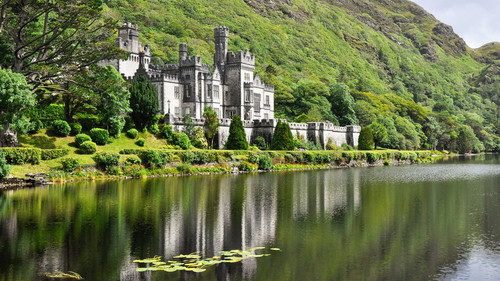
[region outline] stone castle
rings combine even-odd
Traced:
[[[160,110],[159,114],[166,115],[165,121],[173,125],[176,130],[182,130],[183,126],[182,119],[187,113],[191,116],[196,125],[203,126],[203,111],[206,106],[212,107],[217,113],[220,118],[220,126],[217,143],[219,147],[223,146],[229,134],[229,125],[233,115],[238,115],[242,118],[247,136],[250,143],[258,136],[262,136],[270,143],[277,122],[274,118],[274,87],[265,84],[255,71],[255,56],[247,50],[236,53],[228,51],[229,28],[224,26],[214,27],[215,49],[213,71],[209,65],[203,64],[201,56],[188,56],[187,44],[183,43],[179,45],[179,60],[178,64],[156,65],[151,64],[151,50],[150,45],[143,45],[139,40],[138,26],[126,22],[118,30],[116,45],[130,54],[127,60],[100,61],[101,66],[112,65],[130,82],[138,75],[146,75],[157,89]],[[327,122],[310,122],[306,124],[290,123],[294,135],[307,137],[311,141],[319,142],[324,146],[330,138],[339,146],[344,142],[356,147],[360,129],[356,126],[339,127]]]

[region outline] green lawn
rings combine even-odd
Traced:
[[[34,135],[23,135],[19,136],[19,140],[22,146],[46,149],[66,148],[70,151],[68,157],[79,159],[82,165],[93,165],[92,155],[85,155],[76,153],[77,148],[74,142],[74,136],[62,137],[58,137],[47,135],[45,129],[39,133]],[[13,165],[11,171],[11,175],[15,177],[21,177],[28,173],[45,172],[59,167],[61,158],[41,162],[39,165]],[[136,139],[130,139],[123,132],[120,138],[110,138],[111,143],[103,146],[98,146],[98,152],[118,152],[123,149],[133,149],[142,148],[135,144]],[[165,140],[158,139],[153,135],[149,133],[140,133],[137,138],[141,137],[145,139],[146,141],[144,148],[157,149],[165,146],[166,144]],[[128,155],[122,155],[123,159]]]

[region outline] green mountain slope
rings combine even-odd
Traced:
[[[477,136],[483,128],[493,135],[497,135],[497,118],[485,118],[486,112],[497,117],[497,103],[492,98],[493,94],[480,92],[475,89],[484,88],[480,77],[493,59],[491,55],[484,55],[480,51],[468,48],[463,40],[453,32],[452,28],[440,22],[416,4],[405,0],[329,0],[323,1],[296,0],[106,0],[107,14],[121,21],[130,21],[139,25],[142,41],[152,45],[154,61],[174,64],[177,60],[178,43],[187,42],[191,55],[201,55],[206,63],[213,64],[213,26],[226,24],[230,29],[230,50],[249,49],[257,55],[257,69],[267,82],[276,86],[276,107],[278,116],[293,119],[301,114],[306,114],[315,119],[337,120],[331,111],[329,85],[340,82],[347,84],[356,100],[356,111],[361,124],[367,125],[379,118],[395,115],[399,117],[410,117],[414,130],[420,135],[419,144],[429,143],[430,148],[436,146],[431,140],[428,118],[434,116],[438,123],[449,135],[449,141],[437,140],[437,146],[452,149],[456,146],[459,133],[457,125],[468,124],[470,113],[479,116],[481,124],[475,131]]]

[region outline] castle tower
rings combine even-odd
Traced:
[[[186,43],[181,43],[179,46],[179,62],[187,59],[188,58],[188,54],[187,45]]]
[[[228,50],[228,46],[229,30],[227,26],[218,26],[214,28],[215,48],[214,63],[219,69],[221,73],[225,73],[225,67],[227,54]]]
[[[118,35],[119,41],[121,41],[123,45],[118,47],[120,47],[125,50],[132,53],[137,54],[139,53],[139,41],[138,37],[139,37],[138,29],[137,25],[133,25],[132,23],[125,23],[120,27],[118,29]]]

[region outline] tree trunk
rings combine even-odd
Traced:
[[[19,147],[20,145],[17,138],[17,134],[13,131],[10,128],[10,124],[9,126],[8,124],[3,126],[3,130],[1,134],[0,135],[0,147]]]

